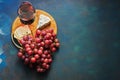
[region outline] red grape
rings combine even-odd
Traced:
[[[51,33],[47,33],[47,34],[50,38],[52,35]]]
[[[18,54],[17,54],[20,59],[23,55],[23,53],[22,52],[18,52]]]
[[[37,72],[43,72],[46,71],[42,68],[38,67],[37,70]]]
[[[38,53],[38,49],[34,48],[34,52],[35,54]]]
[[[57,43],[60,41],[56,38],[54,41]]]
[[[48,53],[47,49],[46,51],[45,49],[44,54],[47,55]]]
[[[28,44],[31,44],[31,41],[29,40],[25,42]]]
[[[23,54],[22,57],[23,61],[25,58],[25,56]]]
[[[41,42],[40,38],[35,38],[35,40],[37,43]]]
[[[44,63],[49,63],[49,61],[46,57],[44,60]]]
[[[39,48],[41,46],[40,42],[39,44],[38,42],[36,46]]]
[[[49,31],[50,30],[46,29],[45,32],[48,33]]]
[[[53,32],[52,35],[55,39],[56,35],[55,32],[54,34]]]
[[[39,59],[40,56],[37,54],[36,53],[34,57],[37,59]]]
[[[26,57],[24,63],[27,64],[29,63],[29,59],[27,58]]]
[[[46,34],[45,39],[50,39],[50,37],[51,36],[47,35]]]
[[[27,36],[23,36],[23,40],[27,41],[28,40],[28,36],[26,35]]]
[[[42,59],[39,61],[43,62],[44,60],[44,58],[40,58]]]
[[[48,53],[47,58],[51,58],[51,55],[49,54]]]
[[[35,63],[36,62],[36,58],[32,57],[30,61],[32,62],[30,63]]]
[[[28,53],[28,55],[31,55],[33,53],[32,50],[29,50]]]
[[[36,32],[37,35],[40,35],[41,33],[40,29],[39,31],[38,29]]]
[[[45,36],[46,35],[46,31],[43,30],[41,33],[42,36]]]
[[[31,47],[29,45],[29,44],[25,44],[25,48]]]
[[[49,29],[49,33],[53,33],[53,29]]]
[[[52,61],[51,57],[49,60],[48,58],[49,63],[53,62]]]
[[[50,50],[53,52],[57,51],[56,50],[56,48],[54,47]]]
[[[26,50],[27,52],[32,49],[29,47],[27,47]]]
[[[60,43],[58,42],[55,44],[57,48],[60,46]]]
[[[51,37],[51,41],[52,40],[55,38]]]
[[[43,63],[42,66],[44,69],[46,67],[47,63]]]
[[[50,44],[49,40],[45,40],[45,44],[48,45]]]
[[[47,56],[44,54],[41,55],[43,59],[44,58]]]
[[[42,50],[38,50],[38,54],[40,55],[44,52]]]
[[[32,49],[35,48],[35,44],[32,43],[30,46]]]
[[[28,40],[32,41],[33,39],[32,35],[28,35]]]
[[[41,42],[41,46],[44,46],[46,44],[43,42]]]
[[[50,48],[53,48],[55,45],[55,43],[52,43],[50,46]]]
[[[24,45],[27,43],[22,39],[21,38],[20,42],[23,46]]]
[[[42,47],[38,48],[41,50],[44,50],[44,48]]]
[[[51,40],[49,40],[49,44],[50,44],[54,41]]]
[[[44,67],[47,69],[49,69],[50,66],[48,64]]]

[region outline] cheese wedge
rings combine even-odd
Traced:
[[[24,25],[26,26],[21,26],[16,29],[14,33],[14,37],[19,40],[23,38],[23,36],[30,34],[31,34],[31,31],[28,25]]]
[[[51,20],[48,16],[41,14],[40,16],[39,14],[39,19],[37,27],[37,29],[40,29],[45,27],[49,25],[51,21]]]

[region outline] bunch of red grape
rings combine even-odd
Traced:
[[[33,37],[30,35],[25,36],[19,41],[23,48],[19,50],[18,54],[17,54],[19,58],[23,60],[25,65],[26,63],[29,67],[34,68],[38,71],[36,72],[44,72],[48,69],[50,68],[50,64],[52,63],[52,55],[51,55],[54,51],[55,53],[58,48],[59,48],[60,44],[59,41],[56,37],[56,35],[53,31],[53,29],[48,29],[50,30],[36,30],[36,32],[35,37]]]

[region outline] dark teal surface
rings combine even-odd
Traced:
[[[58,29],[58,37],[60,41],[61,45],[59,51],[55,53],[53,62],[49,71],[43,74],[40,74],[28,68],[18,59],[17,54],[17,48],[12,44],[10,36],[11,27],[12,23],[17,16],[17,10],[19,5],[23,0],[0,0],[0,60],[2,60],[2,62],[0,62],[0,80],[120,80],[120,26],[120,1],[118,0],[27,0],[32,2],[34,7],[37,9],[41,9],[49,13],[53,16],[57,23]]]

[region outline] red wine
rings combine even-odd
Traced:
[[[30,2],[26,1],[24,2],[22,2],[18,10],[18,14],[21,22],[24,24],[32,24],[30,23],[34,22],[35,16],[35,9]]]

